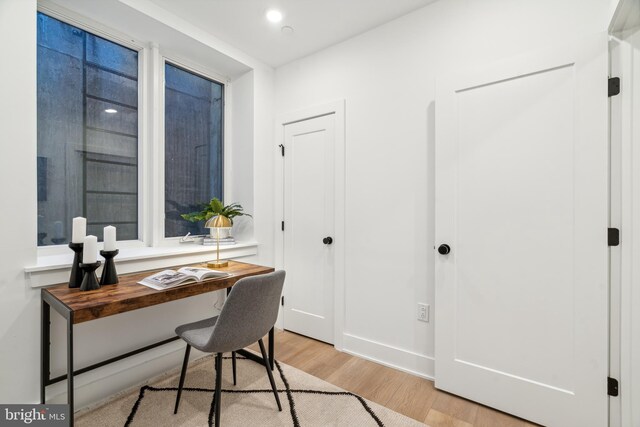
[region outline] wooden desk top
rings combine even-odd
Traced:
[[[52,286],[41,290],[44,298],[46,294],[64,304],[73,314],[74,318],[73,323],[76,324],[129,311],[201,294],[231,287],[241,278],[273,272],[274,268],[233,261],[229,261],[228,267],[220,268],[216,270],[229,272],[230,276],[219,278],[206,279],[198,283],[191,283],[165,290],[156,290],[136,283],[142,279],[161,270],[155,270],[119,276],[119,283],[115,285],[106,285],[97,290],[91,291],[82,291],[78,288],[69,288],[67,283]],[[199,264],[198,267],[206,267],[206,264]]]

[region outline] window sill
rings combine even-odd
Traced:
[[[122,248],[116,259],[117,270],[119,274],[124,274],[142,271],[203,262],[215,258],[216,247],[191,244],[177,246],[165,247],[154,247]],[[73,255],[70,250],[68,254],[58,255],[42,256],[37,259],[37,264],[24,268],[27,283],[33,288],[68,282],[71,264],[73,260]],[[226,259],[257,255],[258,242],[253,241],[239,242],[234,245],[220,246],[220,257]]]

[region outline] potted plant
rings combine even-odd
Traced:
[[[233,218],[241,216],[245,216],[252,217],[252,215],[245,213],[243,207],[237,203],[232,203],[225,206],[223,202],[214,197],[209,203],[203,204],[203,210],[180,215],[182,218],[191,222],[206,221],[215,216],[222,216],[228,218],[232,226],[233,224]]]

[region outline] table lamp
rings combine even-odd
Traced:
[[[216,249],[217,257],[216,261],[211,261],[207,263],[207,268],[217,268],[224,267],[228,266],[228,260],[220,261],[220,247],[219,243],[220,235],[220,229],[228,229],[232,227],[231,220],[225,216],[221,215],[216,216],[212,217],[205,223],[205,228],[214,229],[216,230]]]

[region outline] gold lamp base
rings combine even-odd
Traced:
[[[216,268],[227,267],[228,265],[228,261],[224,260],[226,261],[211,261],[207,262],[207,267],[210,268]]]

